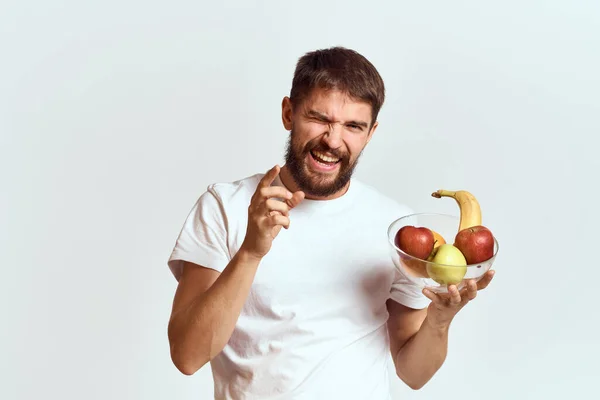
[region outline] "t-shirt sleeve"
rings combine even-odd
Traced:
[[[184,223],[168,261],[168,266],[175,277],[178,281],[181,275],[184,261],[190,262],[211,269],[222,272],[230,260],[227,242],[227,232],[226,219],[222,202],[215,191],[213,186],[209,186],[206,192],[201,195],[190,211]]]
[[[392,284],[390,294],[390,298],[401,304],[414,309],[421,309],[427,307],[431,301],[430,299],[425,296],[422,292],[421,286],[407,278],[405,275],[396,269],[395,269],[395,278]]]

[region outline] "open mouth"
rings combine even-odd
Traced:
[[[314,160],[318,163],[324,166],[331,167],[340,162],[341,158],[330,156],[327,155],[318,151],[312,150],[310,153]]]

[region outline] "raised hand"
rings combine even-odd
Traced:
[[[280,172],[280,167],[276,165],[266,173],[259,183],[251,200],[248,210],[248,224],[245,238],[241,248],[250,255],[259,259],[265,256],[271,248],[272,243],[282,228],[288,229],[290,225],[289,212],[292,208],[298,205],[304,198],[304,193],[300,191],[292,194],[290,191],[283,187],[271,185]]]
[[[465,287],[460,292],[455,285],[449,285],[448,289],[448,293],[435,293],[425,288],[422,293],[432,301],[428,308],[428,321],[438,328],[447,328],[450,324],[456,314],[467,304],[476,298],[478,291],[486,288],[492,280],[495,272],[490,270],[477,282],[470,280],[466,281]]]

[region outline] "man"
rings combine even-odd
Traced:
[[[185,222],[167,264],[178,281],[168,332],[172,359],[179,371],[189,376],[210,361],[213,372],[215,399],[390,399],[387,360],[392,357],[398,377],[414,390],[423,387],[445,361],[449,326],[457,312],[491,281],[491,272],[476,285],[473,281],[460,293],[453,286],[445,297],[420,289],[396,271],[389,256],[385,232],[392,221],[413,211],[351,177],[361,154],[377,129],[377,116],[384,101],[384,83],[372,64],[355,51],[338,47],[307,53],[298,61],[289,97],[282,99],[282,124],[290,133],[284,166],[235,181],[212,184],[198,199]]]

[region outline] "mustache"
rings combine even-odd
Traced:
[[[313,151],[317,151],[323,153],[328,154],[341,159],[347,159],[348,157],[348,153],[338,149],[332,149],[325,145],[321,144],[318,144],[311,147],[312,146],[307,146],[306,151],[307,152]]]

